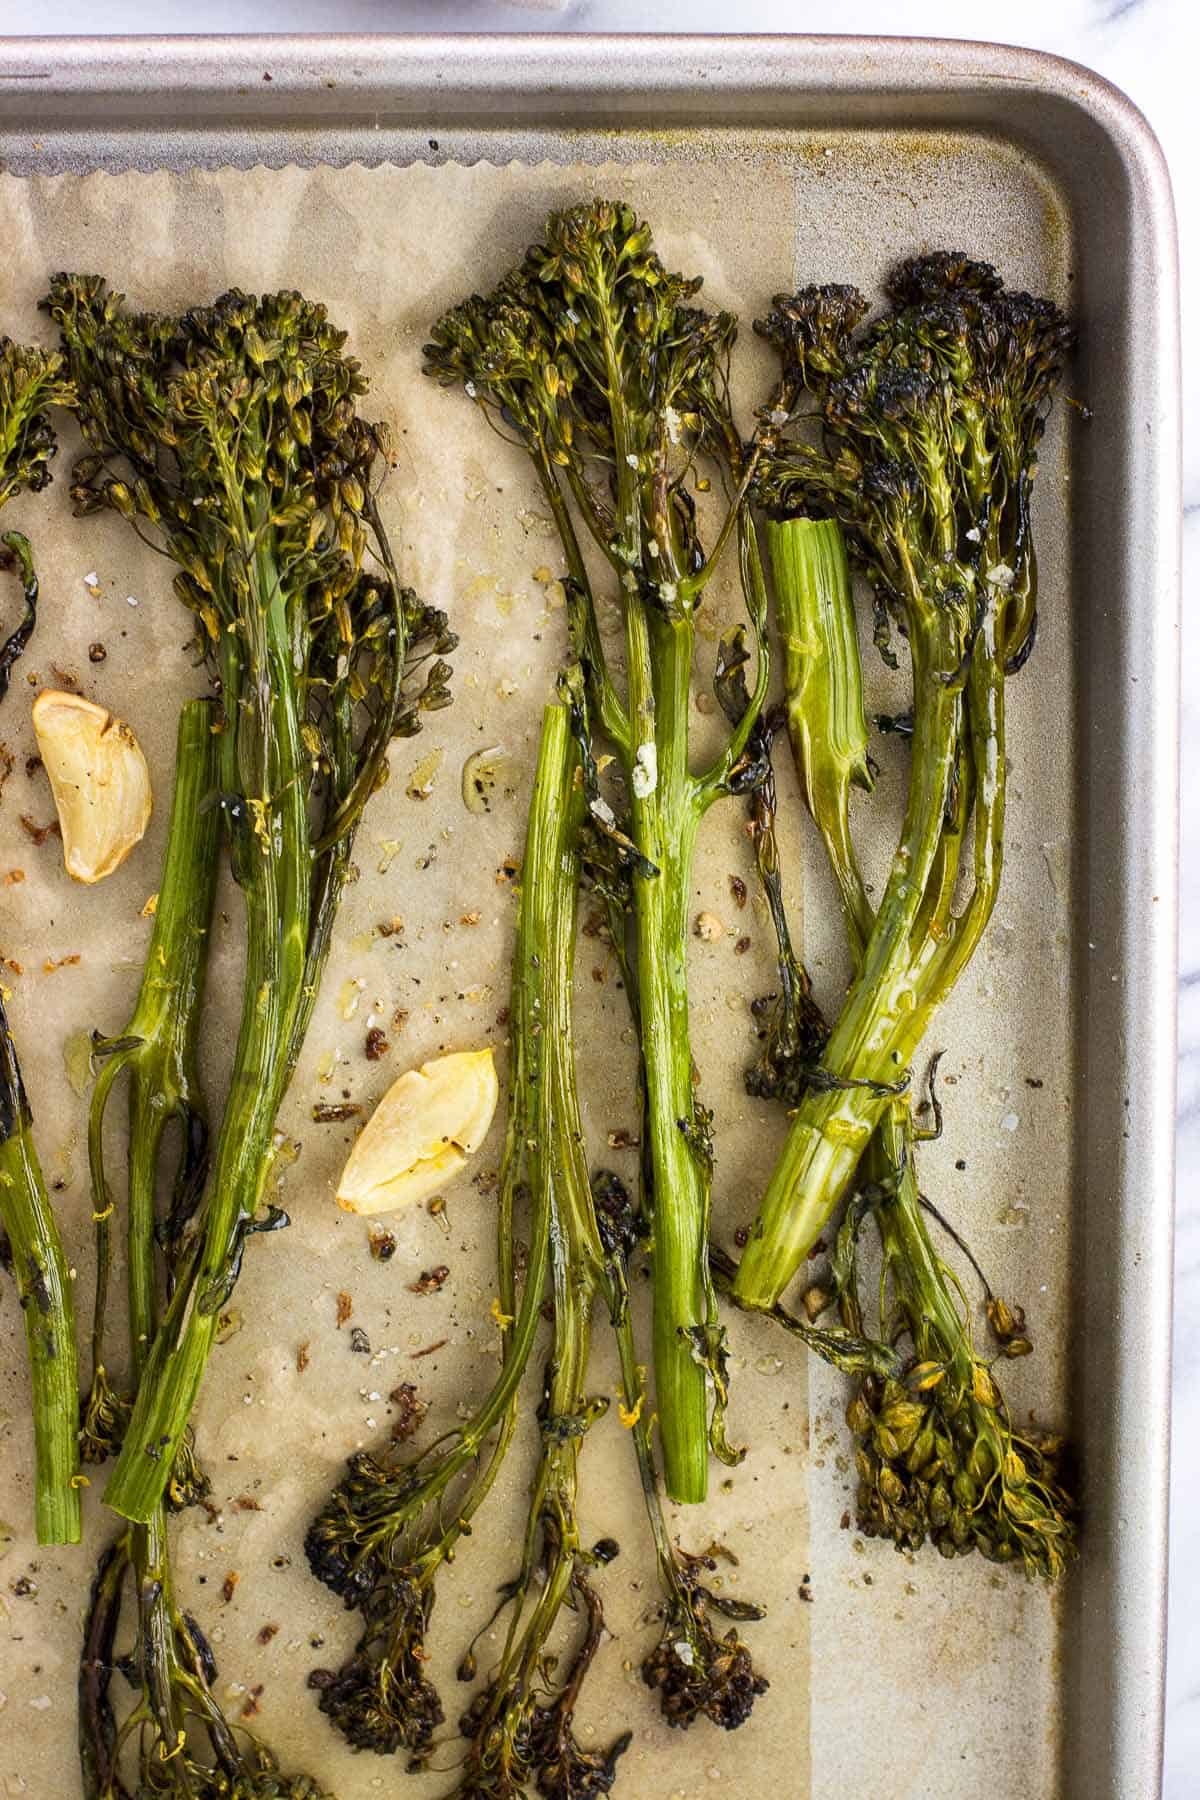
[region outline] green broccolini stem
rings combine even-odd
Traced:
[[[472,1743],[459,1795],[516,1794],[527,1780],[554,1800],[610,1791],[615,1761],[629,1742],[626,1735],[604,1754],[583,1750],[574,1739],[572,1721],[579,1688],[599,1642],[602,1609],[586,1577],[578,1511],[578,1463],[585,1436],[608,1404],[585,1396],[593,1307],[603,1279],[604,1253],[592,1203],[575,1076],[572,989],[580,867],[581,792],[573,782],[577,760],[567,709],[554,705],[545,711],[538,774],[557,786],[557,799],[534,838],[533,819],[540,810],[535,796],[523,881],[538,892],[538,964],[545,969],[535,1042],[541,1045],[537,1145],[531,1148],[535,1204],[544,1206],[551,1219],[550,1269],[554,1332],[539,1415],[541,1450],[531,1492],[521,1570],[514,1585],[515,1607],[500,1664],[462,1724]],[[567,1597],[573,1597],[586,1622],[584,1640],[564,1671],[555,1676],[546,1649]]]
[[[569,892],[573,920],[579,861],[574,843],[579,811],[573,784],[577,762],[565,707],[553,703],[545,706],[528,821],[510,1002],[510,1022],[513,1060],[508,1081],[509,1107],[501,1172],[498,1255],[503,1363],[500,1377],[463,1434],[461,1461],[456,1454],[447,1481],[477,1453],[498,1421],[504,1433],[486,1467],[487,1486],[455,1512],[464,1518],[477,1509],[495,1477],[516,1423],[516,1394],[532,1350],[544,1302],[546,1279],[556,1255],[551,1197],[558,1167],[552,1129],[558,1084],[553,1073],[564,1006],[569,1006],[571,958],[561,959],[563,893]],[[532,1228],[519,1305],[515,1305],[513,1214],[523,1175],[531,1197]]]
[[[234,867],[244,894],[247,944],[242,1013],[230,1092],[217,1139],[201,1250],[177,1289],[154,1341],[146,1377],[140,1384],[122,1454],[104,1493],[107,1504],[128,1517],[148,1522],[166,1483],[200,1385],[221,1311],[235,1283],[239,1248],[259,1209],[275,1154],[275,1120],[288,1081],[294,1020],[304,1002],[312,857],[307,810],[307,760],[300,737],[290,629],[278,579],[261,548],[254,560],[258,603],[244,609],[262,635],[242,645],[249,673],[242,696],[251,706],[250,718],[236,722],[240,789],[253,816],[241,823]]]
[[[207,1125],[196,1079],[196,1046],[219,849],[220,824],[216,800],[218,749],[216,710],[210,702],[196,699],[183,705],[178,728],[173,796],[164,866],[138,999],[126,1030],[99,1047],[106,1058],[94,1089],[89,1113],[88,1152],[98,1243],[98,1279],[93,1328],[93,1365],[103,1370],[109,1222],[114,1206],[105,1172],[103,1132],[108,1100],[119,1077],[129,1072],[128,1265],[131,1345],[135,1376],[139,1376],[158,1323],[157,1279],[154,1254],[159,1152],[165,1130],[174,1120],[181,1130],[181,1159],[167,1230],[168,1250],[177,1255],[189,1210],[198,1202],[207,1145]]]
[[[767,545],[774,578],[788,733],[809,810],[820,831],[839,892],[845,924],[857,963],[870,936],[873,917],[849,834],[850,789],[873,789],[857,632],[844,538],[835,522],[798,518],[766,523]]]
[[[24,1320],[30,1369],[35,1457],[35,1521],[39,1544],[77,1544],[81,1534],[76,1346],[72,1287],[32,1135],[32,1119],[3,1002],[0,998],[0,1222],[6,1235]]]
[[[953,632],[922,608],[921,625],[910,637],[914,687],[922,702],[915,709],[912,776],[901,839],[862,962],[825,1049],[821,1067],[833,1082],[869,1082],[872,1086],[835,1086],[807,1095],[796,1110],[785,1149],[773,1171],[735,1282],[735,1297],[741,1305],[768,1309],[779,1300],[849,1186],[864,1150],[888,1103],[887,1090],[901,1084],[934,1006],[914,987],[912,933],[940,844],[954,770],[962,702],[960,694],[943,679],[958,664]]]
[[[657,1400],[671,1495],[679,1501],[698,1501],[706,1493],[708,1456],[706,1375],[689,1332],[706,1326],[709,1315],[704,1280],[709,1211],[709,1174],[683,1127],[695,1120],[687,986],[688,909],[691,892],[691,865],[698,822],[695,786],[687,766],[687,715],[694,630],[690,619],[648,620],[640,607],[628,606],[629,708],[635,741],[656,746],[657,781],[647,794],[631,794],[632,837],[655,873],[634,870],[633,895],[642,1054],[645,1068],[646,1116],[653,1162],[654,1352]],[[649,670],[652,657],[658,680],[653,686]]]

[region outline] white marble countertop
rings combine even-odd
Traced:
[[[1086,63],[1125,90],[1144,111],[1163,145],[1172,169],[1180,231],[1184,318],[1184,592],[1200,573],[1200,332],[1187,329],[1200,315],[1200,161],[1197,157],[1195,71],[1200,50],[1200,9],[1189,0],[1013,0],[1002,9],[966,6],[962,0],[844,0],[833,10],[789,0],[591,0],[528,0],[507,5],[475,0],[258,0],[251,9],[241,0],[132,0],[40,0],[35,13],[17,0],[0,0],[0,33],[17,33],[33,23],[47,33],[241,31],[393,31],[417,30],[710,31],[819,31],[833,25],[842,33],[991,38],[1048,51]],[[1165,1800],[1195,1800],[1200,1793],[1200,1464],[1200,1023],[1200,785],[1184,782],[1181,943],[1181,1038],[1170,1613]],[[1200,630],[1185,616],[1183,639],[1183,766],[1200,753]]]

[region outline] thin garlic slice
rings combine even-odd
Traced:
[[[361,1215],[397,1210],[433,1196],[456,1175],[485,1138],[495,1112],[499,1094],[492,1049],[444,1055],[402,1075],[386,1093],[356,1141],[341,1178],[336,1196],[339,1206]]]
[[[33,702],[32,715],[39,751],[50,781],[61,832],[66,871],[75,879],[88,885],[99,881],[117,869],[144,835],[152,812],[151,783],[146,759],[131,728],[101,706],[75,693],[44,689]]]

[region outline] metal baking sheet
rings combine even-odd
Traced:
[[[478,241],[452,246],[483,279],[531,234],[577,164],[637,198],[678,261],[699,259],[715,297],[750,318],[771,284],[835,274],[873,286],[890,255],[951,239],[1070,303],[1083,337],[1071,384],[1091,422],[1060,420],[1043,456],[1038,523],[1048,631],[1028,676],[1014,686],[1013,856],[989,946],[940,1027],[961,1081],[947,1158],[926,1164],[976,1244],[1016,1282],[1036,1324],[1038,1356],[1010,1382],[1014,1399],[1068,1425],[1080,1449],[1086,1524],[1082,1562],[1056,1600],[976,1564],[910,1563],[839,1528],[848,1489],[838,1381],[778,1350],[761,1322],[738,1327],[739,1384],[759,1440],[712,1517],[742,1554],[745,1590],[775,1566],[811,1577],[812,1605],[780,1592],[760,1657],[774,1686],[743,1736],[677,1738],[650,1724],[617,1789],[635,1800],[754,1794],[768,1781],[789,1796],[984,1796],[1018,1763],[1030,1799],[1137,1800],[1158,1793],[1165,1570],[1173,1081],[1178,438],[1176,274],[1169,186],[1154,139],[1127,101],[1089,72],[1033,53],[934,42],[820,39],[448,39],[16,40],[0,44],[0,166],[15,177],[137,170],[179,174],[223,237],[211,271],[254,264],[238,243],[272,207],[271,169],[339,168],[352,184],[395,183],[397,219],[438,217],[439,172],[478,213]],[[333,1779],[341,1800],[364,1800],[397,1782],[382,1764],[340,1756],[302,1689],[307,1666],[349,1646],[351,1626],[302,1573],[270,1570],[282,1527],[297,1531],[365,1410],[342,1366],[317,1393],[344,1411],[308,1470],[298,1461],[272,1492],[268,1518],[229,1506],[219,1536],[196,1521],[179,1532],[198,1608],[210,1615],[225,1565],[259,1571],[218,1623],[223,1699],[235,1709],[251,1676],[258,1613],[283,1601],[287,1623],[267,1656],[263,1730],[285,1761]],[[78,1558],[15,1543],[5,1563],[0,1685],[8,1697],[0,1772],[7,1793],[75,1794],[70,1694],[82,1577]],[[284,1405],[297,1307],[315,1320],[342,1284],[382,1311],[386,1288],[346,1233],[330,1248],[327,1192],[342,1146],[306,1143],[303,1170],[316,1196],[287,1241],[256,1254],[245,1278],[239,1364]],[[519,588],[537,557],[512,534],[513,496],[478,496],[466,532],[497,539],[486,596],[435,550],[438,513],[412,475],[404,546],[459,614],[462,670],[490,688],[505,649],[518,686],[531,618]],[[395,1314],[398,1342],[442,1319],[461,1328],[428,1390],[445,1407],[488,1366],[462,1338],[487,1282],[487,1221],[461,1212],[463,1287],[444,1313]],[[18,1327],[5,1307],[5,1516],[27,1499]],[[641,1690],[621,1688],[620,1662],[640,1654],[646,1596],[617,1591],[606,1706],[653,1719]],[[404,756],[369,834],[386,842],[454,826],[452,761],[418,828],[403,807]],[[729,1225],[751,1208],[754,1116],[732,1118],[715,1203]],[[423,915],[430,964],[448,973],[453,952],[435,940],[463,876],[450,850],[404,910]],[[389,273],[415,331],[431,310],[400,271],[402,232],[376,258],[357,240],[344,285],[374,261],[375,316],[386,318]],[[253,1427],[213,1409],[199,1419],[215,1455],[240,1458],[222,1490],[268,1465]],[[58,1041],[29,1041],[46,998],[14,999],[33,1094],[63,1086]],[[64,581],[106,556],[115,581],[149,579],[113,525],[93,556],[54,547]],[[87,1268],[86,1202],[67,1136],[57,1139],[71,1256]],[[805,883],[805,947],[828,981],[837,972],[816,873]],[[195,283],[208,278],[194,206],[166,207],[162,267],[177,231]],[[721,969],[697,969],[698,1033],[729,1038]],[[107,1005],[128,994],[137,944],[131,873]],[[122,282],[122,214],[96,204],[94,260]],[[336,262],[297,237],[294,278],[338,301]],[[136,721],[146,678],[128,652],[103,693]],[[61,930],[12,903],[30,962],[59,953]],[[453,1624],[485,1604],[483,1576],[455,1578],[438,1614]],[[473,979],[503,990],[507,938],[500,924]],[[521,793],[487,839],[497,858],[520,842]],[[230,209],[203,171],[248,171]],[[344,918],[343,961],[370,915],[367,894]],[[698,901],[717,898],[721,851],[697,871]],[[779,243],[774,276],[757,249],[776,208]],[[420,1800],[450,1786],[448,1775],[400,1785]],[[977,1042],[981,1006],[997,1023],[984,1067]],[[972,1182],[954,1189],[949,1156],[965,1151]],[[337,246],[346,221],[329,205],[318,222]],[[46,204],[38,253],[52,246],[54,205]],[[604,1499],[632,1545],[637,1519]],[[32,1558],[37,1595],[11,1593]],[[498,1502],[519,1518],[516,1472]],[[1018,1092],[1035,1065],[1046,1101]],[[360,347],[374,374],[385,339]],[[737,253],[739,207],[753,255]]]

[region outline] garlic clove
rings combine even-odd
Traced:
[[[492,1049],[441,1056],[399,1077],[380,1102],[355,1143],[338,1185],[337,1200],[342,1209],[361,1214],[396,1210],[431,1197],[458,1174],[486,1136],[497,1106],[499,1092]]]
[[[99,881],[117,869],[144,835],[152,812],[151,783],[146,759],[132,729],[101,706],[77,694],[44,689],[33,702],[32,715],[39,751],[50,782],[61,831],[66,872],[86,885]]]

